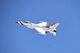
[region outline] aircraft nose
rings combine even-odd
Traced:
[[[18,20],[16,23],[18,24]]]
[[[16,22],[17,24],[19,23],[17,22]]]
[[[19,24],[19,21],[15,22],[18,24]]]

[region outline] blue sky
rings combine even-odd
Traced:
[[[1,9],[0,24],[1,27],[0,32],[1,32],[0,39],[1,40],[0,45],[0,53],[80,53],[80,1],[78,0],[2,0],[0,3],[1,4],[1,8],[0,11]],[[35,23],[39,23],[39,21],[44,21],[48,22],[48,26],[49,25],[55,22],[60,22],[60,26],[57,29],[57,35],[58,36],[54,37],[49,33],[47,35],[43,36],[36,31],[34,30],[29,29],[21,25],[19,25],[15,23],[17,21],[30,21]]]

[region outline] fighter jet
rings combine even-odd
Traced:
[[[15,23],[26,26],[28,28],[36,30],[41,34],[46,35],[49,31],[52,35],[53,33],[53,36],[56,36],[56,31],[57,33],[56,29],[60,23],[54,23],[49,26],[47,26],[47,22],[43,22],[43,21],[37,24],[33,23],[29,21],[24,21],[26,22],[22,21],[18,21]]]

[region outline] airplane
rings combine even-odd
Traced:
[[[56,22],[58,23],[54,23],[49,26],[47,26],[47,22],[40,21],[42,22],[37,24],[36,24],[29,21],[18,21],[15,23],[26,26],[28,28],[36,30],[41,34],[45,35],[46,34],[49,32],[52,34],[54,35],[52,36],[56,36],[56,31],[57,33],[56,29],[59,25],[61,23]]]

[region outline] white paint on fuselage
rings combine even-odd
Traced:
[[[45,26],[41,27],[43,26],[39,26],[33,23],[29,22],[25,23],[26,22],[20,22],[24,24],[23,25],[31,29],[35,29],[37,27],[41,28],[46,31],[52,31],[56,29],[54,27],[54,29],[43,27]]]

